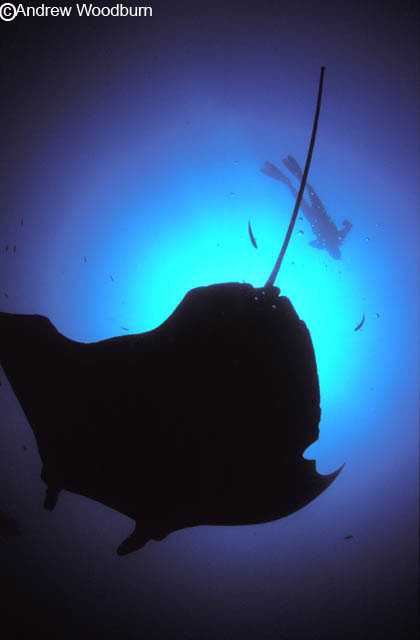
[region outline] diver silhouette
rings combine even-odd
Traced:
[[[341,252],[340,247],[352,227],[352,223],[347,220],[343,220],[342,225],[342,229],[338,229],[326,210],[315,190],[310,184],[306,184],[306,188],[310,199],[311,205],[302,198],[301,209],[310,224],[316,239],[310,242],[310,246],[319,249],[325,249],[335,259],[341,259]],[[282,182],[287,185],[293,196],[296,197],[298,193],[291,181],[278,167],[267,161],[261,171],[266,175]],[[303,174],[299,165],[293,156],[290,155],[282,160],[287,169],[301,182]]]
[[[310,163],[319,115],[324,71],[322,67],[312,137],[298,199],[280,255],[264,288],[234,282],[200,287],[189,291],[176,309],[159,327],[146,333],[120,336],[89,344],[77,343],[60,334],[45,316],[0,313],[0,362],[34,433],[42,463],[41,477],[47,486],[44,507],[54,510],[61,490],[67,490],[98,501],[134,519],[135,531],[117,548],[121,556],[139,549],[150,540],[160,540],[175,530],[200,525],[236,525],[257,524],[282,518],[305,506],[328,487],[342,468],[324,477],[317,472],[315,461],[303,459],[304,450],[319,437],[320,395],[315,354],[308,329],[274,283],[295,222]]]

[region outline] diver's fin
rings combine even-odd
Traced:
[[[117,550],[117,555],[126,555],[135,551],[141,548],[150,540],[150,536],[141,531],[141,528],[136,525],[135,529],[119,546]]]
[[[283,163],[286,167],[298,180],[302,180],[303,173],[299,165],[292,155],[288,156],[282,160]]]
[[[264,166],[261,170],[261,172],[268,176],[278,180],[286,184],[290,185],[291,183],[289,179],[283,174],[279,168],[270,162],[266,161]]]

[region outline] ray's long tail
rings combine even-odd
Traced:
[[[294,209],[289,225],[284,242],[277,260],[273,269],[265,285],[266,287],[270,287],[274,285],[276,279],[283,259],[288,246],[295,223],[302,199],[310,166],[315,141],[319,118],[321,102],[325,67],[323,65],[321,68],[318,92],[316,109],[312,132],[305,166],[298,194]]]

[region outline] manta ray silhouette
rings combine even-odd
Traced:
[[[198,525],[236,525],[257,524],[282,518],[305,506],[329,486],[341,469],[325,477],[317,473],[315,461],[303,459],[303,451],[319,437],[320,395],[315,355],[309,331],[274,282],[294,224],[293,215],[281,254],[264,288],[234,282],[201,287],[189,291],[170,317],[157,328],[143,334],[121,336],[90,344],[77,343],[60,334],[45,316],[0,313],[0,362],[34,433],[42,463],[41,477],[47,486],[44,507],[54,509],[61,489],[94,499],[136,520],[135,530],[117,549],[122,556],[138,549],[151,539],[160,540],[175,530]],[[322,67],[314,126],[302,186],[306,180],[318,121],[324,71]],[[294,218],[300,205],[297,199]]]

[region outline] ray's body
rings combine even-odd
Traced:
[[[340,470],[327,476],[318,475],[314,461],[303,459],[304,450],[319,437],[320,395],[315,356],[309,332],[289,301],[274,284],[295,221],[309,167],[318,118],[323,74],[322,69],[317,110],[304,177],[283,247],[265,287],[256,289],[249,284],[225,283],[190,290],[169,318],[153,331],[84,344],[65,338],[46,317],[0,313],[0,361],[35,436],[42,464],[41,476],[47,487],[44,507],[54,509],[62,489],[94,499],[136,520],[136,529],[117,549],[123,555],[142,547],[149,539],[161,539],[174,530],[196,525],[235,525],[256,524],[282,518],[305,506],[329,486]]]

